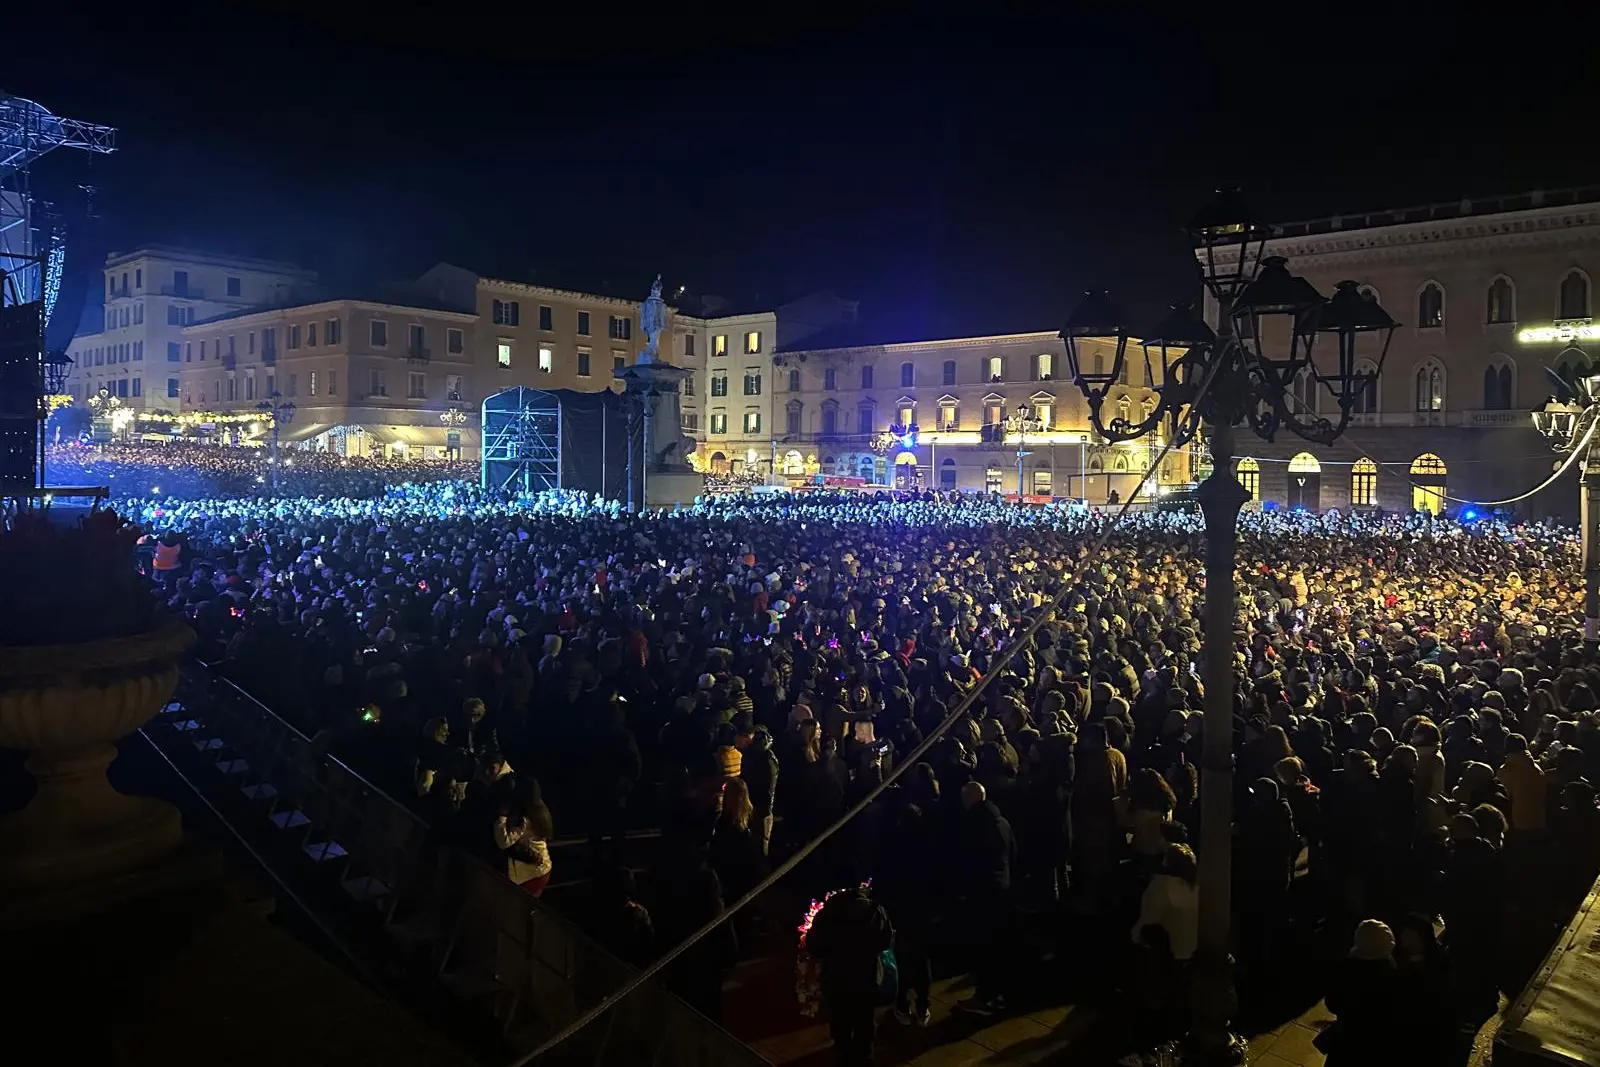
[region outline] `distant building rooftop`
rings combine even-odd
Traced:
[[[438,301],[419,296],[409,290],[395,291],[380,290],[353,293],[340,291],[327,295],[299,298],[271,304],[246,307],[196,321],[188,325],[192,327],[218,323],[250,316],[318,306],[331,303],[348,302],[375,304],[460,315],[465,313],[460,309]]]
[[[269,272],[314,278],[315,272],[290,262],[233,255],[206,250],[159,244],[148,244],[126,252],[112,252],[107,255],[105,266],[109,268],[140,258],[147,257],[225,267]]]
[[[962,334],[944,337],[927,337],[923,331],[896,332],[889,328],[858,323],[842,323],[822,329],[795,342],[779,346],[775,351],[779,354],[794,352],[812,352],[845,349],[973,342],[991,339],[1004,340],[1056,337],[1058,330],[1036,331],[1008,331],[985,334]]]
[[[1552,207],[1581,205],[1600,202],[1600,184],[1553,190],[1541,190],[1487,198],[1465,198],[1456,201],[1377,211],[1363,214],[1345,214],[1310,220],[1275,224],[1269,227],[1274,238],[1301,237],[1337,232],[1351,231],[1438,220],[1456,219]]]

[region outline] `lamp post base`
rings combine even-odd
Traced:
[[[1190,1000],[1192,1015],[1190,1028],[1178,1045],[1181,1063],[1198,1067],[1234,1067],[1245,1062],[1247,1045],[1243,1037],[1231,1029],[1230,1022],[1237,1013],[1238,1004],[1231,957],[1207,959],[1204,955],[1196,957],[1191,974]]]

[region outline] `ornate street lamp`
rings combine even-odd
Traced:
[[[1584,641],[1591,653],[1600,647],[1600,525],[1600,448],[1595,442],[1600,439],[1595,427],[1600,421],[1600,376],[1578,379],[1575,395],[1572,386],[1553,372],[1548,372],[1560,395],[1574,397],[1569,401],[1552,396],[1542,409],[1531,413],[1535,428],[1548,440],[1555,451],[1568,454],[1583,448],[1580,502],[1580,522],[1583,568],[1585,578]]]
[[[270,486],[274,498],[278,493],[278,475],[280,463],[280,440],[281,428],[292,423],[297,410],[294,402],[284,400],[279,392],[275,390],[255,406],[271,421],[272,437],[271,475]]]
[[[1073,378],[1086,398],[1094,431],[1109,441],[1126,441],[1152,434],[1165,422],[1169,445],[1182,448],[1203,433],[1214,463],[1198,494],[1206,522],[1204,626],[1204,736],[1199,853],[1200,949],[1192,992],[1192,1028],[1185,1041],[1188,1052],[1206,1062],[1240,1062],[1244,1046],[1229,1024],[1236,1009],[1230,954],[1235,592],[1234,580],[1238,514],[1249,497],[1233,472],[1235,427],[1243,424],[1269,442],[1282,425],[1310,441],[1326,444],[1343,433],[1362,394],[1378,377],[1397,323],[1374,302],[1361,297],[1354,282],[1341,282],[1332,300],[1289,272],[1282,258],[1262,259],[1267,233],[1231,190],[1224,192],[1189,225],[1204,285],[1217,310],[1213,329],[1184,309],[1176,309],[1142,341],[1148,382],[1159,397],[1155,407],[1136,425],[1120,414],[1106,421],[1101,407],[1111,386],[1121,380],[1131,334],[1127,318],[1104,293],[1089,293],[1061,330]],[[1296,410],[1289,389],[1304,371],[1332,395],[1336,418]],[[1336,343],[1335,354],[1319,358],[1318,338]],[[1358,360],[1371,360],[1374,371],[1357,372]]]
[[[462,410],[455,408],[449,408],[441,413],[440,418],[447,431],[447,454],[454,459],[459,459],[461,444],[460,428],[467,420],[467,416]]]
[[[62,394],[74,363],[64,350],[58,349],[47,354],[44,358],[44,374],[47,395],[53,396]]]
[[[1029,454],[1026,450],[1026,438],[1029,433],[1041,433],[1045,427],[1043,422],[1027,404],[1020,404],[1014,413],[1005,419],[1004,427],[1007,435],[1015,433],[1018,437],[1017,460],[1017,488],[1019,506],[1025,493],[1024,459]]]

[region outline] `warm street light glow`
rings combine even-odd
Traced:
[[[1600,341],[1600,326],[1587,319],[1559,321],[1552,326],[1540,327],[1532,327],[1519,331],[1517,338],[1520,344],[1529,344],[1572,343],[1578,341]]]

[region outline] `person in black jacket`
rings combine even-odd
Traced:
[[[863,1067],[872,1061],[881,954],[893,945],[894,931],[886,911],[873,900],[865,887],[833,895],[818,913],[806,938],[806,949],[820,965],[820,980],[837,1062],[842,1067]]]
[[[974,996],[960,1003],[960,1009],[982,1015],[994,1015],[1007,1007],[1002,984],[1010,968],[1013,928],[1012,872],[1016,861],[1016,847],[1011,825],[987,796],[982,783],[969,782],[961,788],[961,867],[966,879],[965,924],[978,949]]]
[[[748,787],[753,813],[751,829],[757,836],[762,856],[769,853],[773,825],[774,801],[779,770],[778,760],[773,750],[773,741],[770,731],[763,725],[754,728],[751,744],[743,751],[741,776]]]
[[[912,784],[892,792],[894,811],[885,835],[873,889],[886,908],[895,927],[899,988],[893,1014],[900,1024],[930,1025],[932,969],[930,955],[937,875],[938,838],[931,823],[938,800],[938,780],[931,766],[924,763],[912,769]]]

